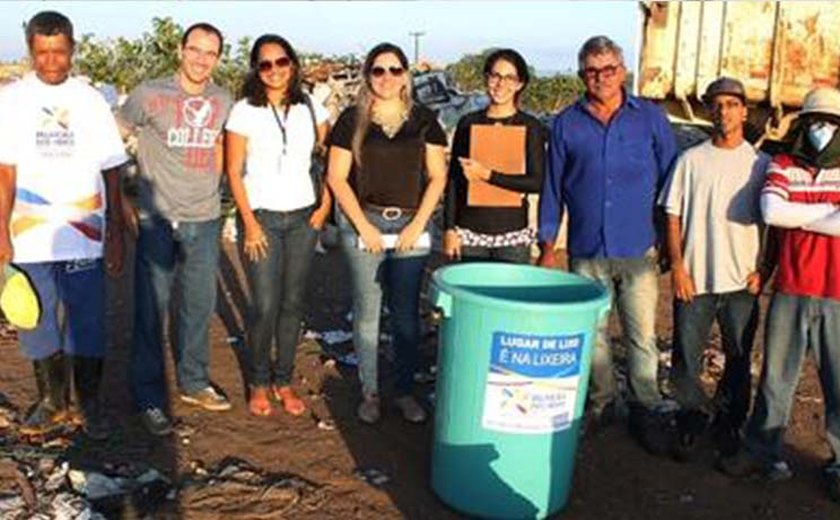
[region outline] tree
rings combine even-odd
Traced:
[[[131,40],[121,37],[112,40],[100,41],[89,34],[84,35],[78,45],[75,62],[78,72],[87,76],[94,82],[108,83],[113,85],[122,92],[130,91],[143,80],[173,74],[177,71],[179,62],[178,49],[185,29],[168,17],[164,18],[154,17],[152,21],[152,31],[143,33],[139,38]],[[214,80],[220,85],[234,92],[238,92],[248,68],[249,38],[243,38],[237,44],[235,52],[231,53],[231,45],[226,44],[221,54],[219,64],[214,74]]]

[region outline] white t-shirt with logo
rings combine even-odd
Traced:
[[[270,106],[257,107],[249,104],[246,98],[234,104],[226,124],[226,130],[247,137],[246,160],[243,181],[251,208],[275,211],[291,211],[313,205],[316,199],[310,174],[311,154],[316,137],[310,110],[304,103],[292,105],[287,112],[277,108],[277,115],[280,119],[279,125]],[[315,119],[318,125],[326,121],[329,115],[324,107],[313,100]],[[283,137],[280,124],[286,129],[286,144],[284,152]]]
[[[10,225],[15,261],[23,263],[98,258],[102,256],[105,231],[106,196],[102,171],[118,166],[128,160],[115,120],[105,100],[99,92],[78,79],[69,78],[60,85],[45,84],[32,72],[20,80],[5,87],[0,93],[0,163],[16,167],[16,190]]]

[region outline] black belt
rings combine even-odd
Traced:
[[[418,208],[404,208],[396,206],[384,206],[368,203],[364,203],[362,207],[365,211],[369,211],[375,213],[379,213],[384,220],[391,221],[396,220],[403,216],[411,216],[417,213]]]

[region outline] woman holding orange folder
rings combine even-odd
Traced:
[[[484,64],[484,74],[490,103],[488,108],[465,115],[459,122],[454,136],[444,208],[444,253],[452,259],[529,263],[530,247],[535,239],[534,230],[528,227],[528,203],[525,194],[539,192],[543,175],[545,148],[545,129],[538,119],[519,110],[518,102],[529,81],[528,67],[522,56],[512,49],[500,49],[490,54]]]

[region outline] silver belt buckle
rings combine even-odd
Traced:
[[[402,208],[397,207],[384,207],[381,212],[381,216],[387,221],[393,221],[399,219],[403,214]]]

